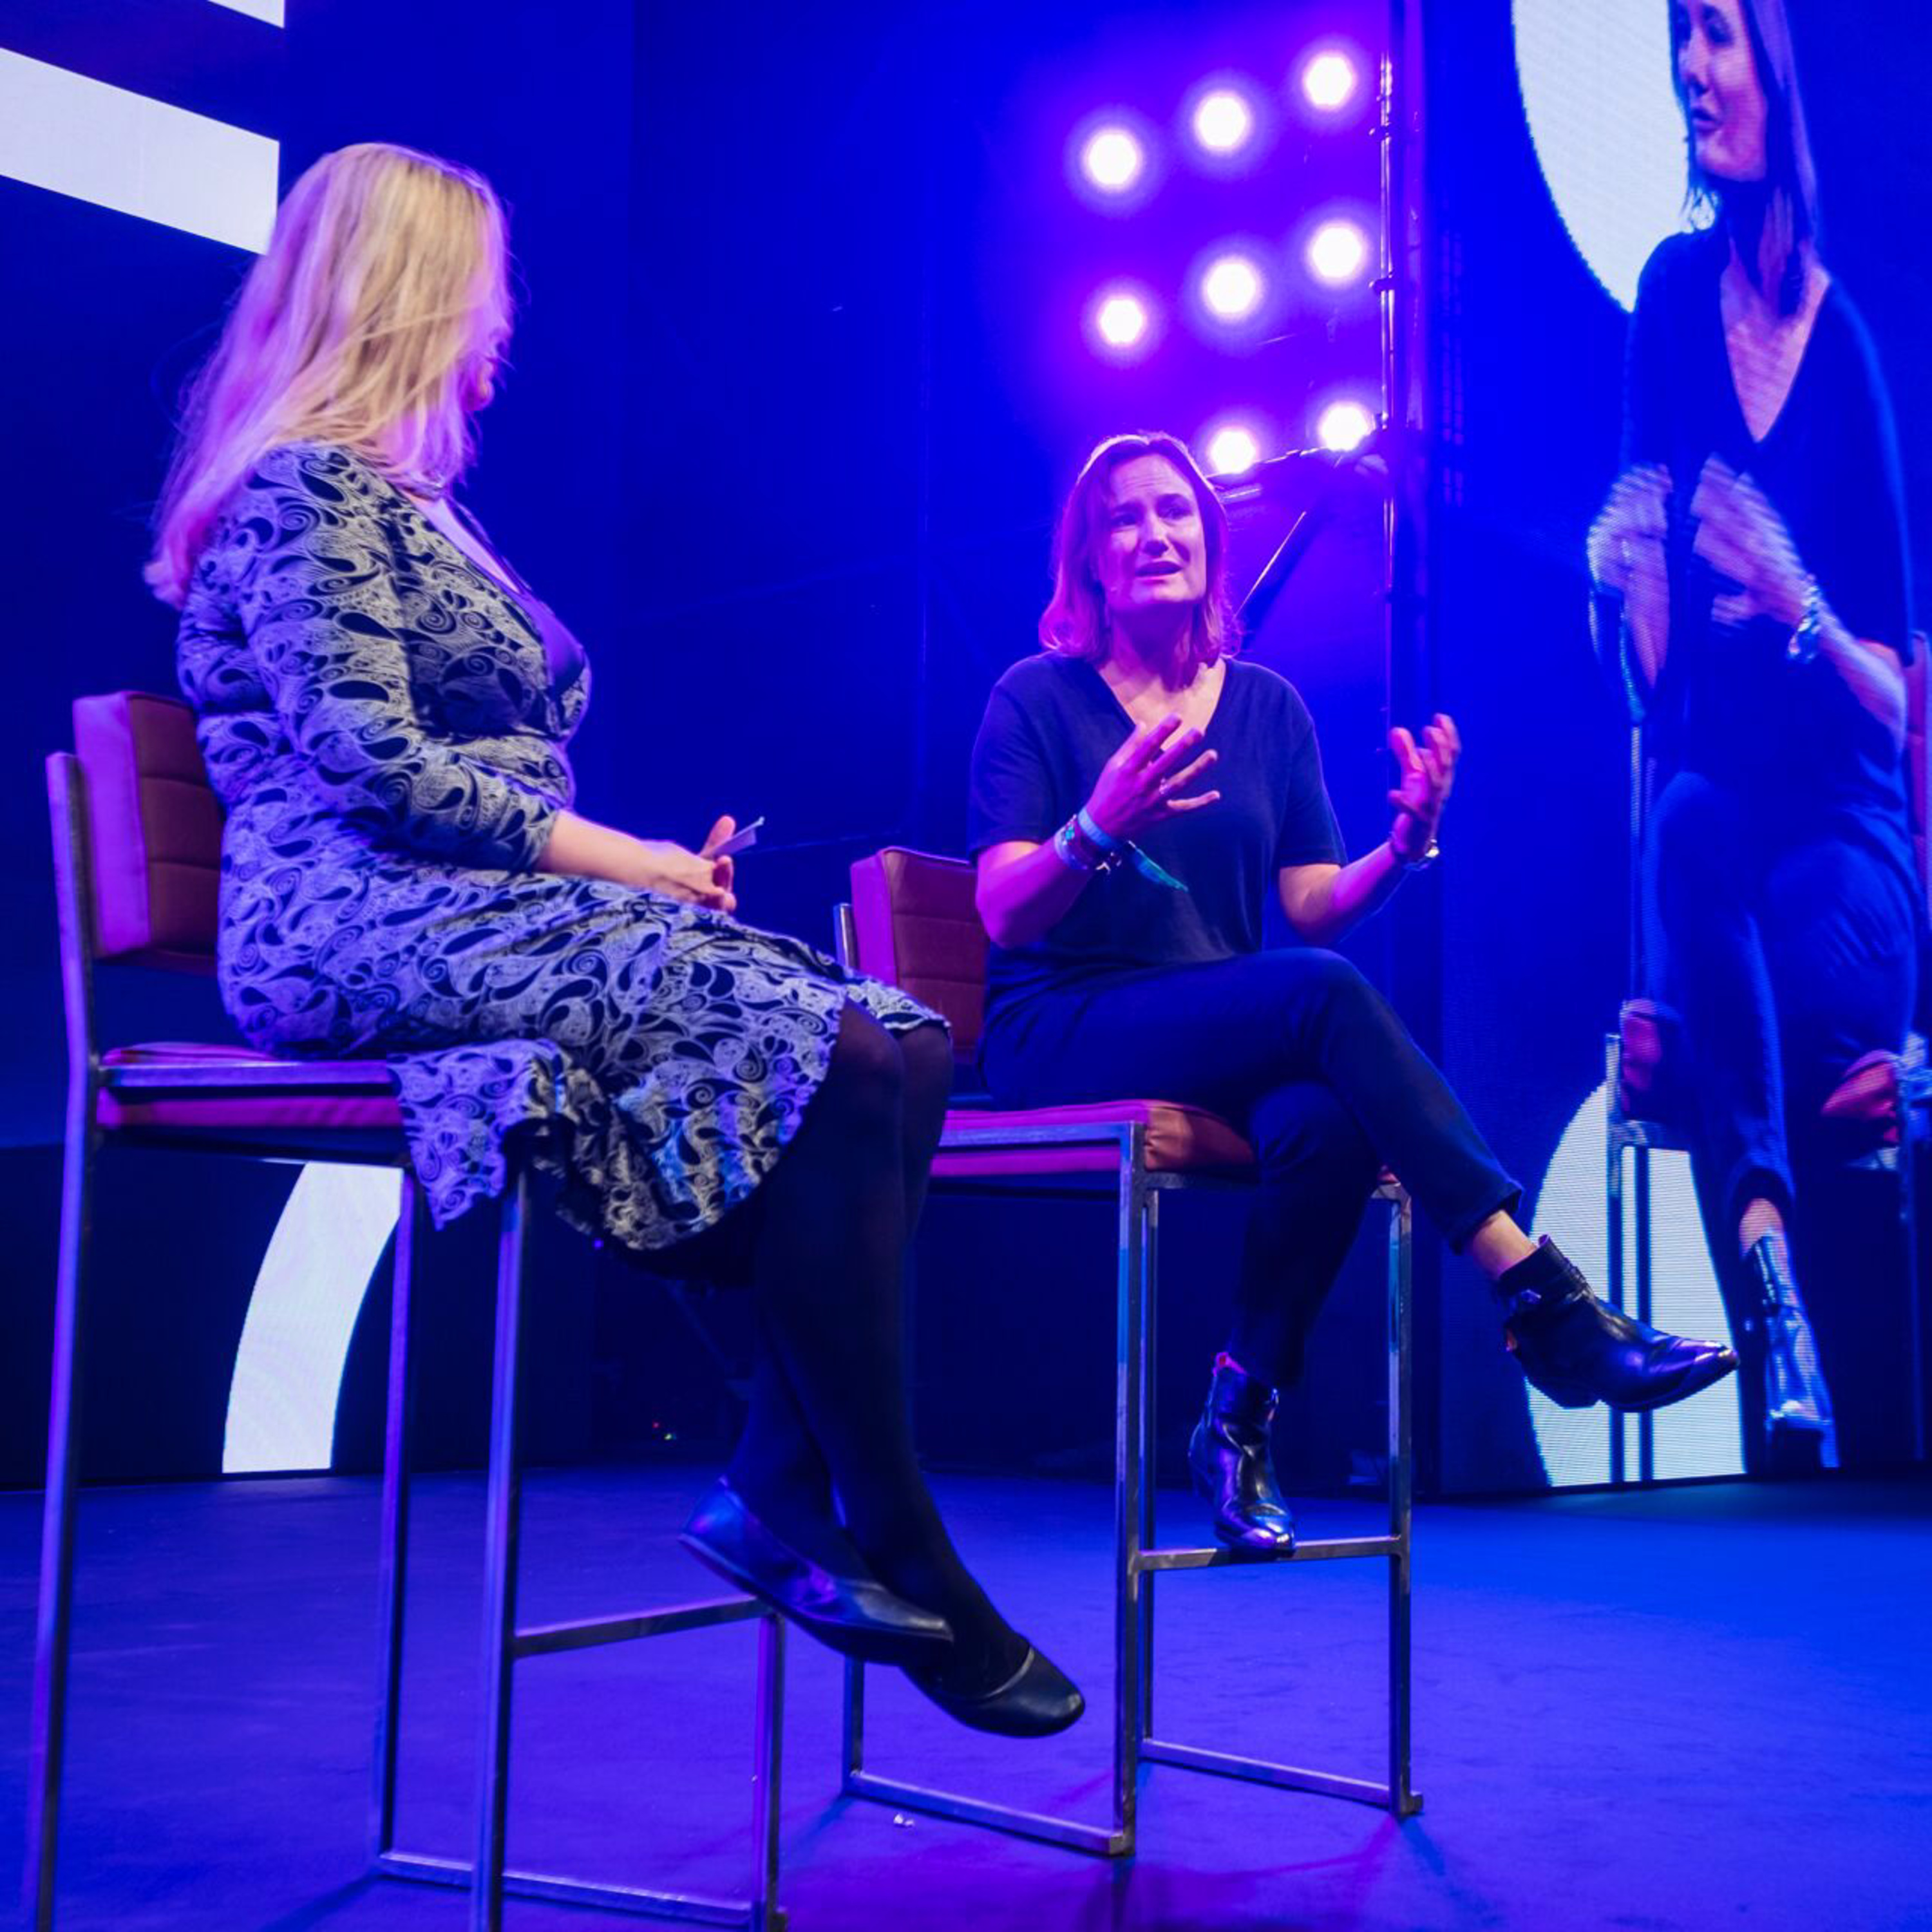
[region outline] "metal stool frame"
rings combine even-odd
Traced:
[[[944,1135],[940,1151],[1092,1145],[1108,1133],[1118,1145],[1118,1183],[1102,1197],[1118,1201],[1119,1222],[1115,1467],[1116,1556],[1112,1810],[1106,1825],[1028,1811],[968,1795],[903,1783],[866,1768],[864,1666],[847,1665],[842,1790],[846,1795],[925,1812],[1106,1857],[1131,1857],[1136,1847],[1138,1776],[1142,1763],[1158,1763],[1375,1804],[1405,1819],[1423,1808],[1411,1784],[1412,1293],[1410,1200],[1397,1184],[1384,1184],[1376,1193],[1388,1206],[1388,1534],[1302,1541],[1286,1557],[1238,1556],[1222,1546],[1160,1546],[1156,1540],[1153,1484],[1159,1209],[1162,1194],[1190,1190],[1227,1190],[1244,1184],[1230,1178],[1148,1170],[1144,1126],[981,1129],[957,1120]],[[1200,1748],[1154,1735],[1154,1577],[1168,1571],[1375,1557],[1387,1562],[1389,1699],[1387,1781],[1374,1781]],[[934,1189],[1012,1194],[1014,1188],[986,1180],[949,1183],[935,1170]],[[1031,1191],[1094,1196],[1096,1190],[1077,1185]]]
[[[406,1450],[411,1407],[410,1294],[423,1216],[419,1189],[398,1136],[364,1130],[320,1135],[298,1150],[269,1144],[268,1136],[117,1130],[110,1138],[135,1144],[271,1157],[328,1160],[401,1168],[392,1312],[380,1550],[382,1646],[371,1820],[372,1868],[386,1875],[472,1889],[472,1932],[500,1932],[506,1892],[755,1932],[782,1932],[785,1917],[778,1902],[779,1798],[784,1648],[782,1624],[751,1598],[724,1598],[635,1613],[519,1629],[515,1619],[520,1516],[521,1325],[529,1179],[515,1172],[500,1204],[494,1368],[488,1463],[482,1732],[476,1858],[466,1862],[400,1851],[394,1844],[410,1494]],[[513,1666],[529,1657],[750,1620],[759,1621],[750,1897],[740,1902],[505,1869]],[[35,1660],[24,1913],[38,1932],[50,1932],[55,1922],[56,1866],[72,1629],[80,1366],[96,1162],[105,1135],[98,1118],[103,1093],[215,1096],[381,1094],[391,1083],[382,1064],[221,1061],[104,1066],[94,1035],[92,989],[94,885],[83,770],[72,754],[48,759],[70,1067]]]

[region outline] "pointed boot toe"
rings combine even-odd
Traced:
[[[1562,1407],[1585,1408],[1601,1401],[1620,1411],[1637,1412],[1665,1407],[1696,1394],[1736,1369],[1737,1357],[1722,1344],[1673,1336],[1640,1322],[1600,1302],[1580,1271],[1545,1237],[1534,1254],[1505,1272],[1494,1287],[1503,1311],[1506,1342],[1531,1384]]]
[[[722,1578],[767,1605],[838,1654],[857,1661],[901,1667],[936,1665],[950,1654],[953,1634],[947,1620],[896,1594],[864,1570],[834,1571],[795,1549],[764,1525],[735,1490],[722,1479],[694,1513],[679,1540],[690,1553]]]

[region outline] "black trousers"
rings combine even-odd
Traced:
[[[1285,1387],[1298,1378],[1307,1334],[1342,1263],[1383,1165],[1394,1169],[1450,1246],[1460,1249],[1486,1219],[1518,1203],[1521,1190],[1499,1166],[1442,1076],[1421,1052],[1390,1005],[1349,962],[1331,952],[1294,949],[1120,977],[1037,996],[997,1018],[987,1033],[982,1062],[994,1100],[1016,1108],[1139,1096],[1184,1102],[1218,1112],[1246,1129],[1261,1163],[1261,1182],[1251,1209],[1230,1352],[1248,1372]]]
[[[1854,1060],[1874,1050],[1899,1051],[1909,1030],[1916,990],[1918,914],[1911,886],[1880,854],[1841,836],[1775,839],[1735,792],[1694,772],[1681,772],[1667,782],[1654,808],[1646,856],[1647,936],[1652,983],[1682,1016],[1696,1102],[1693,1166],[1719,1276],[1730,1274],[1738,1216],[1749,1200],[1766,1197],[1788,1214],[1797,1203],[1795,1178],[1820,1139],[1822,1106]]]

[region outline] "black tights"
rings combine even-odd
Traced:
[[[825,1078],[792,1141],[748,1202],[738,1239],[750,1239],[757,1348],[749,1416],[727,1473],[733,1486],[772,1530],[820,1560],[848,1570],[852,1548],[880,1582],[953,1623],[957,1646],[948,1673],[964,1684],[1016,1667],[1024,1651],[956,1556],[916,1462],[907,1403],[903,1276],[905,1252],[924,1198],[952,1077],[950,1040],[934,1025],[894,1036],[855,1006],[847,1007]]]

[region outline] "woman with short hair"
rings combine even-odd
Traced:
[[[1104,441],[1084,465],[1060,520],[1054,595],[1040,626],[1043,652],[1014,665],[996,685],[974,752],[970,819],[980,908],[992,938],[983,1064],[995,1100],[1020,1107],[1150,1095],[1220,1112],[1246,1130],[1262,1170],[1249,1220],[1234,1324],[1190,1447],[1190,1467],[1222,1542],[1258,1549],[1292,1545],[1294,1528],[1274,1476],[1268,1434],[1280,1390],[1299,1376],[1306,1339],[1386,1163],[1447,1238],[1489,1274],[1503,1309],[1508,1342],[1532,1382],[1564,1406],[1653,1408],[1695,1394],[1735,1365],[1728,1349],[1658,1333],[1604,1306],[1552,1244],[1533,1244],[1512,1217],[1521,1194],[1385,1000],[1330,945],[1389,899],[1408,872],[1431,862],[1461,746],[1449,718],[1390,737],[1400,767],[1388,840],[1348,862],[1324,783],[1312,720],[1291,684],[1235,655],[1239,626],[1227,591],[1226,514],[1186,448],[1171,436],[1139,434]],[[1262,910],[1272,888],[1303,945],[1264,949]]]
[[[661,1273],[750,1281],[759,1353],[748,1424],[727,1474],[685,1532],[695,1555],[849,1657],[895,1664],[962,1722],[1011,1735],[1045,1736],[1078,1717],[1079,1692],[997,1613],[956,1556],[917,1467],[904,1396],[902,1265],[944,1114],[951,1057],[943,1024],[902,993],[844,971],[802,944],[737,924],[728,818],[696,851],[596,824],[576,813],[566,747],[588,696],[583,650],[452,495],[511,329],[504,218],[495,194],[474,172],[400,147],[366,143],[323,158],[293,188],[195,392],[160,511],[150,582],[181,611],[178,661],[212,782],[226,806],[217,966],[224,1001],[250,1042],[279,1052],[394,1055],[413,1162],[440,1221],[500,1186],[512,1158],[551,1184],[564,1218]]]

